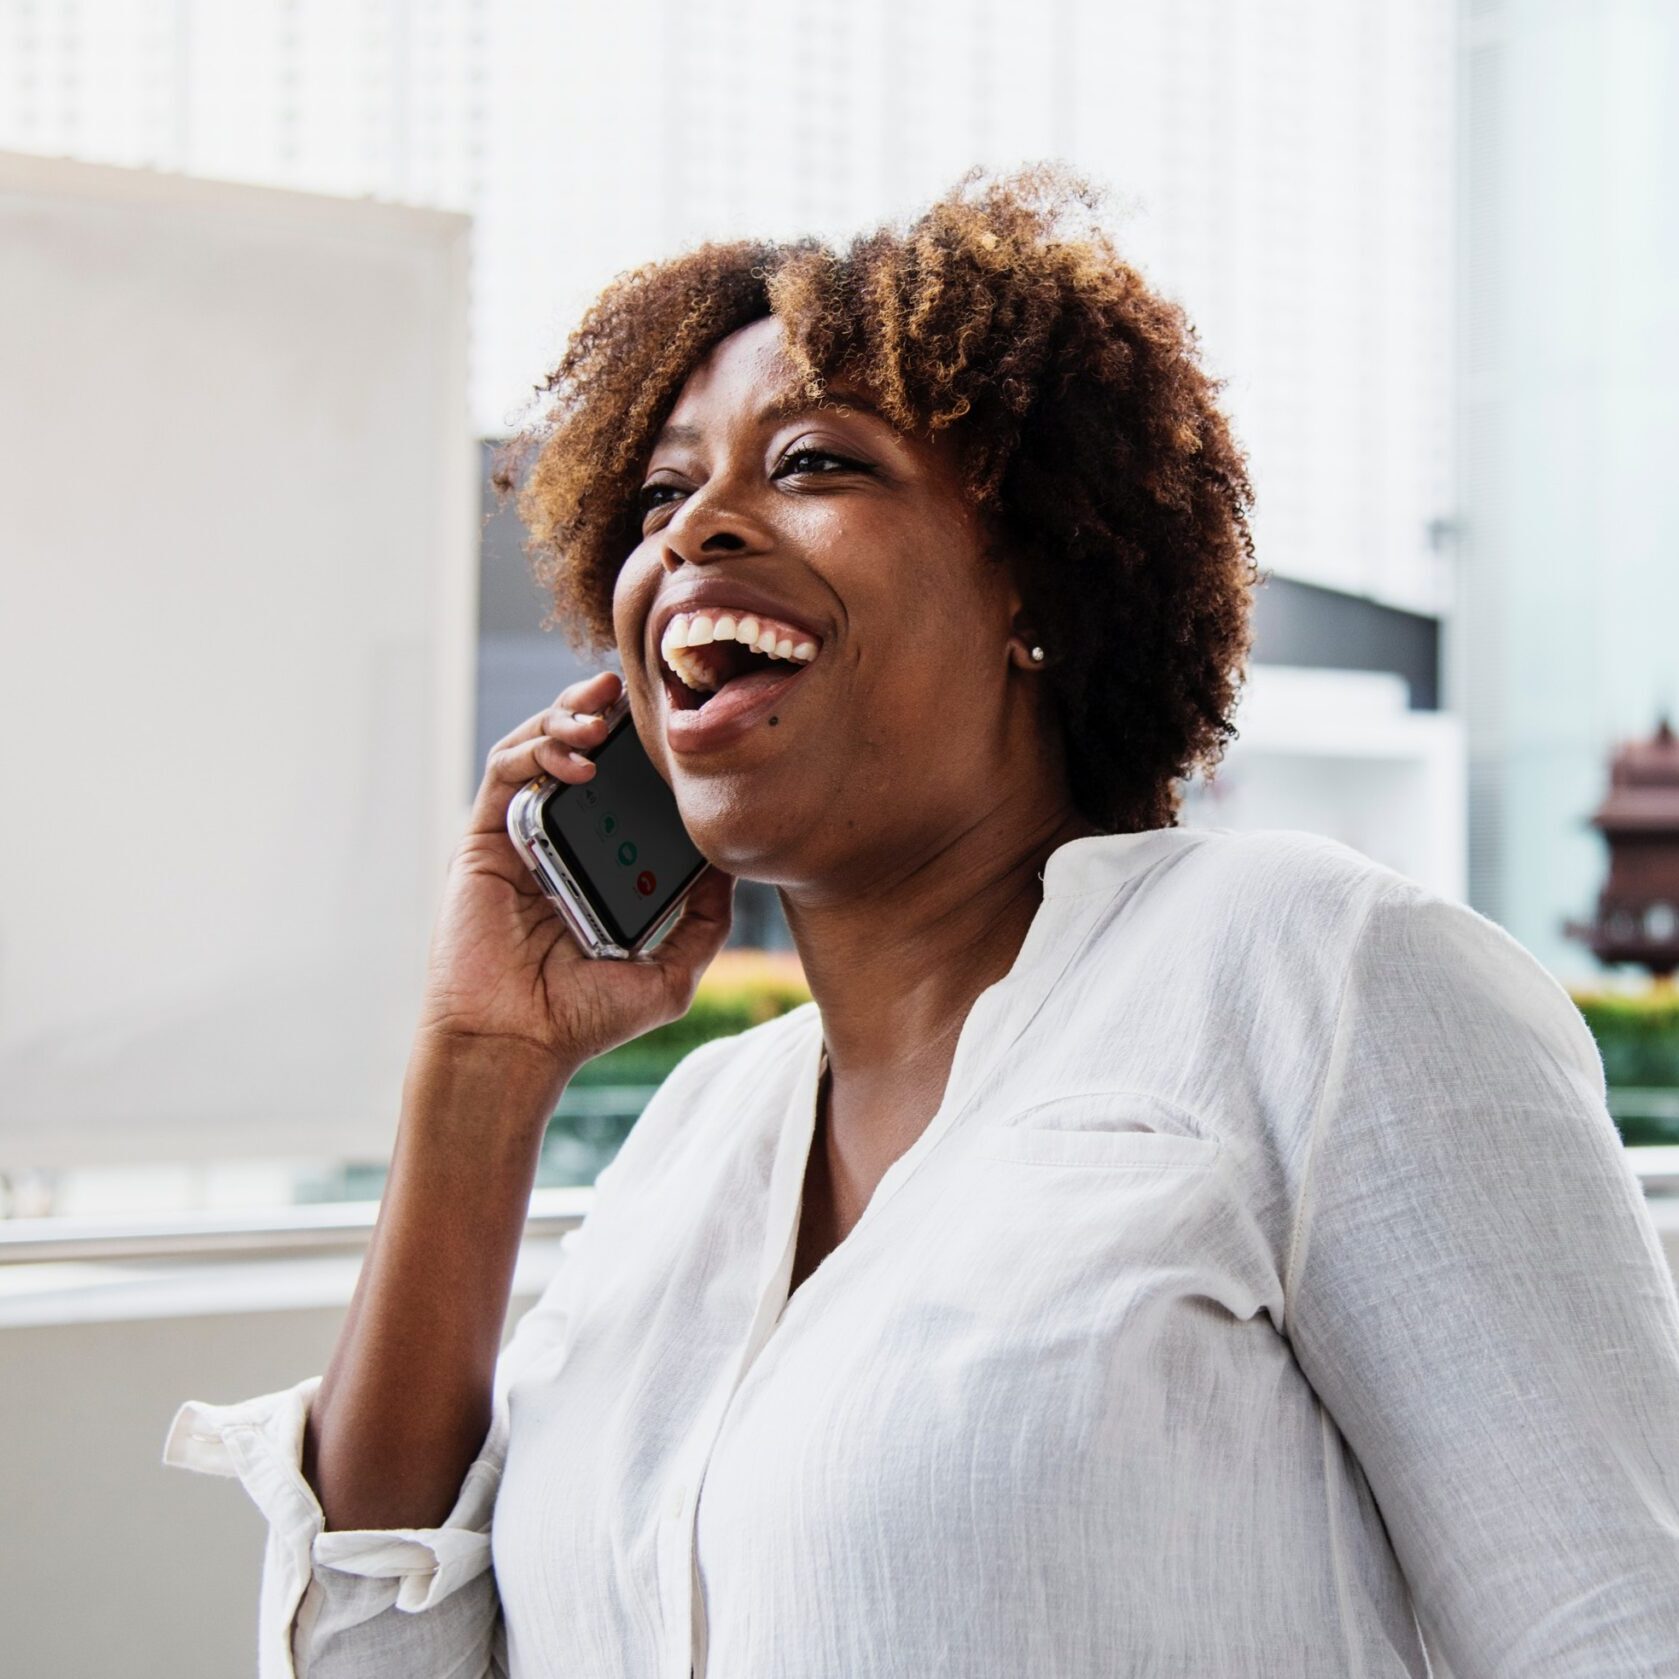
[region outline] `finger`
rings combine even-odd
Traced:
[[[558,698],[559,705],[569,710],[592,710],[603,709],[615,700],[622,685],[622,679],[616,672],[606,669],[570,685],[561,692]]]
[[[601,715],[616,699],[619,680],[616,673],[608,670],[570,686],[561,693],[554,706],[528,717],[496,742],[490,754],[533,738],[545,730],[545,720],[558,713]],[[594,745],[604,736],[604,729],[596,729]],[[610,682],[602,683],[601,678],[611,678]]]
[[[569,746],[596,747],[606,738],[607,730],[604,715],[599,712],[583,710],[573,711],[562,705],[556,705],[540,715],[538,720],[540,731]]]
[[[511,801],[525,784],[543,774],[565,783],[588,781],[596,772],[596,763],[547,734],[540,732],[491,751],[469,820],[469,831],[478,834],[503,830]]]
[[[575,746],[598,746],[605,738],[606,730],[602,713],[582,711],[573,712],[558,704],[546,710],[532,715],[495,743],[486,758],[486,769],[497,753],[522,744],[533,743],[545,735]]]

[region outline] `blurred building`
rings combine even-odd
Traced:
[[[474,216],[472,422],[486,440],[512,430],[585,304],[616,271],[706,237],[844,235],[883,216],[909,214],[976,162],[994,168],[1060,156],[1112,193],[1106,218],[1131,260],[1189,311],[1251,461],[1259,558],[1276,576],[1257,609],[1260,664],[1314,672],[1261,701],[1215,797],[1195,801],[1196,820],[1319,826],[1449,890],[1461,890],[1461,802],[1451,795],[1450,729],[1410,719],[1454,699],[1438,645],[1453,596],[1452,165],[1456,23],[1452,0],[1270,0],[1262,9],[1213,0],[929,0],[912,8],[878,0],[818,13],[753,1],[632,0],[613,7],[557,7],[530,0],[245,0],[237,7],[185,7],[168,0],[12,0],[0,40],[0,146],[469,211]],[[568,648],[535,630],[542,605],[521,581],[516,534],[494,525],[486,551],[477,744],[480,750],[575,677]]]
[[[1464,520],[1462,629],[1448,664],[1467,724],[1471,779],[1471,898],[1564,978],[1598,978],[1591,954],[1563,934],[1564,919],[1589,916],[1609,866],[1604,841],[1587,824],[1605,790],[1605,765],[1616,741],[1648,738],[1679,696],[1679,508],[1672,492],[1672,445],[1679,431],[1679,217],[1672,181],[1679,168],[1679,10],[1665,0],[1466,0],[1463,20],[1462,361],[1459,397]]]

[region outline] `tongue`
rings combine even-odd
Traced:
[[[726,692],[744,696],[759,689],[773,686],[801,672],[805,666],[778,662],[750,669],[726,681],[715,691],[713,696]]]

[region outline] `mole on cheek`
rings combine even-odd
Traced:
[[[779,719],[775,716],[771,716],[768,720],[769,726],[774,726],[778,725]]]

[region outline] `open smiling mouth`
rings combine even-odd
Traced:
[[[712,621],[702,616],[692,620],[681,614],[668,627],[661,645],[661,674],[675,710],[701,710],[726,690],[734,704],[761,690],[779,686],[800,675],[817,654],[819,645],[799,632],[774,635],[770,626],[749,618],[738,620],[726,615]],[[737,627],[748,633],[746,639],[737,639]],[[776,651],[767,650],[772,640]]]

